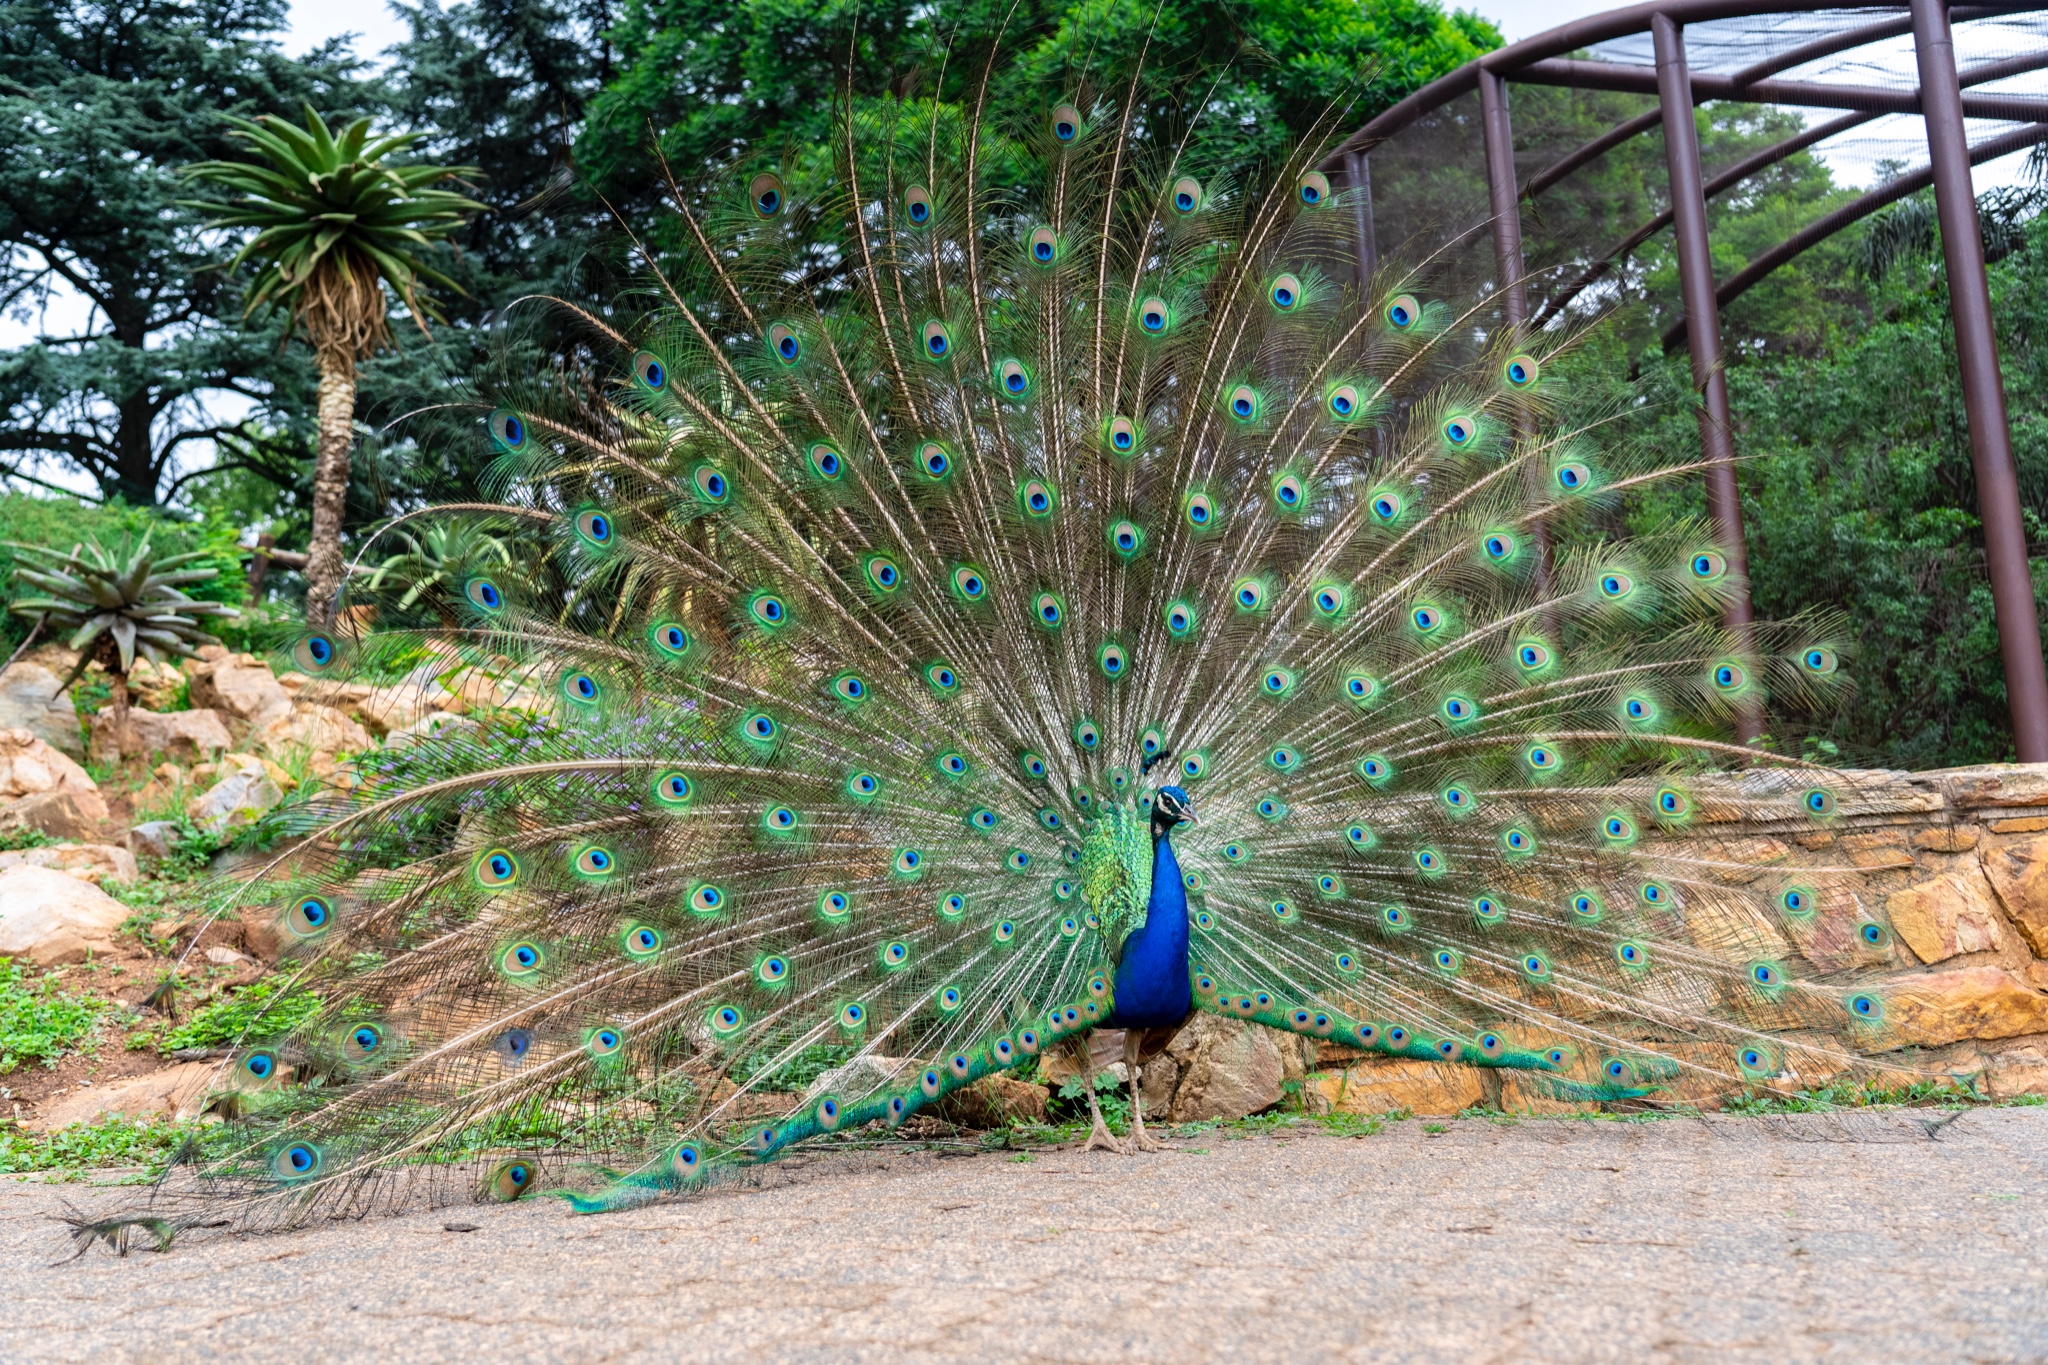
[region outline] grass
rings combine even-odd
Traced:
[[[62,990],[62,977],[50,974],[33,981],[25,977],[18,962],[0,958],[0,1038],[0,1074],[10,1073],[24,1062],[36,1061],[53,1068],[63,1056],[89,1042],[109,1005],[90,995],[73,995]]]
[[[23,825],[0,831],[0,852],[19,851],[45,846],[55,842],[47,833],[35,827]]]
[[[76,1124],[55,1133],[35,1134],[0,1130],[0,1174],[57,1172],[73,1178],[86,1169],[117,1167],[155,1167],[164,1162],[194,1127],[161,1119],[136,1119],[115,1115],[90,1124]]]
[[[166,1053],[185,1048],[210,1048],[232,1046],[247,1037],[279,1037],[316,1012],[321,1000],[308,992],[285,997],[285,978],[268,976],[202,1006],[186,1021],[164,1031],[155,1041],[159,1050]]]
[[[1723,1112],[1745,1116],[1797,1113],[1826,1113],[1857,1109],[1904,1107],[1934,1107],[1953,1109],[1969,1107],[2018,1106],[2048,1104],[2048,1096],[2026,1095],[2000,1102],[1976,1089],[1974,1076],[1968,1085],[1946,1078],[1929,1079],[1902,1086],[1884,1086],[1873,1081],[1862,1085],[1843,1084],[1785,1094],[1749,1090],[1727,1101]]]

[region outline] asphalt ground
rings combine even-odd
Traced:
[[[769,1183],[611,1215],[578,1217],[553,1200],[451,1209],[254,1237],[190,1233],[166,1253],[93,1250],[74,1262],[59,1213],[131,1202],[135,1191],[0,1180],[0,1361],[1047,1361],[2009,1362],[2048,1361],[2048,1106],[1944,1113],[1924,1110],[1654,1121],[1407,1121],[1358,1139],[1306,1127],[1247,1137],[1212,1131],[1143,1157],[1061,1150],[955,1156],[897,1148],[786,1162]]]

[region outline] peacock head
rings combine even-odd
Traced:
[[[1163,833],[1180,824],[1192,824],[1196,822],[1196,812],[1191,798],[1185,790],[1177,786],[1166,786],[1159,790],[1153,803],[1152,820],[1155,832]]]

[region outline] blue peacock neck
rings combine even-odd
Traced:
[[[1153,823],[1153,868],[1145,925],[1125,941],[1115,978],[1115,1010],[1105,1026],[1115,1028],[1153,1028],[1179,1025],[1192,1007],[1189,973],[1189,923],[1185,884],[1171,841],[1172,824],[1155,819]]]

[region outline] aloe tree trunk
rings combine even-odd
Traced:
[[[338,348],[322,350],[318,357],[320,376],[318,392],[318,448],[314,477],[311,537],[307,565],[307,619],[314,629],[331,629],[344,570],[341,537],[349,478],[356,380],[354,356]]]

